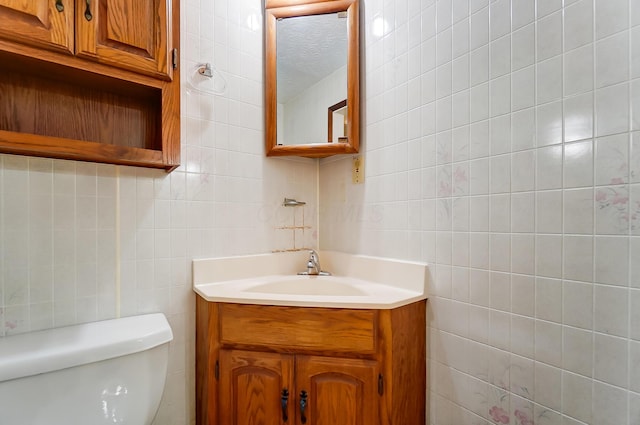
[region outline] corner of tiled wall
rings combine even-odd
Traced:
[[[430,263],[429,338],[429,424],[611,424],[630,425],[640,423],[640,387],[635,383],[640,367],[640,195],[638,131],[640,127],[640,3],[634,0],[412,0],[387,2],[366,1],[365,134],[363,154],[367,156],[364,187],[352,187],[348,160],[321,165],[322,248],[419,260]],[[334,219],[342,209],[354,207],[364,210],[378,208],[380,221]],[[346,195],[333,189],[347,183]]]

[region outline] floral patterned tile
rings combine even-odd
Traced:
[[[562,416],[558,413],[545,407],[540,405],[534,404],[534,425],[562,425]]]
[[[5,335],[24,333],[29,331],[28,309],[28,305],[7,306],[4,310],[4,318],[1,322]]]
[[[596,234],[627,234],[629,230],[630,213],[629,210],[629,190],[628,186],[608,186],[597,188],[595,192],[596,226]]]
[[[496,424],[503,425],[507,425],[511,423],[510,413],[510,400],[509,393],[506,391],[496,387],[490,387],[488,393],[488,398],[487,402],[488,410],[488,419]]]
[[[464,402],[466,408],[467,408],[474,413],[484,418],[488,418],[487,403],[487,396],[490,385],[484,381],[470,377],[468,382],[469,388],[469,399]]]
[[[512,393],[520,396],[526,399],[532,400],[534,395],[533,393],[534,389],[534,364],[533,360],[518,356],[512,355],[511,357],[510,374],[510,385]]]
[[[501,350],[495,349],[491,349],[489,363],[489,383],[503,390],[508,390],[510,387],[510,358],[509,354]]]
[[[511,424],[520,425],[534,425],[537,423],[535,421],[534,404],[527,400],[511,394],[511,417],[512,421]]]
[[[452,201],[449,197],[448,199],[438,199],[436,207],[436,226],[437,230],[442,230],[442,231],[451,229],[452,215]]]
[[[452,185],[452,167],[449,165],[438,167],[437,176],[437,194],[440,198],[453,196],[452,195],[454,191]]]
[[[453,194],[459,196],[463,196],[468,194],[469,190],[469,168],[468,163],[461,163],[454,165],[453,169],[452,178],[452,184]]]
[[[450,164],[452,161],[452,136],[450,131],[449,131],[438,134],[436,137],[436,146],[437,164]]]
[[[457,128],[452,131],[452,161],[461,161],[468,160],[470,156],[469,154],[470,140],[470,130],[469,125]]]
[[[596,184],[600,185],[623,184],[628,182],[629,172],[629,159],[628,155],[629,137],[628,133],[625,133],[597,139],[596,142],[595,168],[596,176]]]

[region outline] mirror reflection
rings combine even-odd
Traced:
[[[347,135],[348,121],[348,114],[347,101],[346,99],[328,108],[328,124],[327,128],[328,134],[328,142],[330,143],[334,142],[345,143],[348,141]]]
[[[277,52],[277,144],[281,146],[305,144],[347,143],[346,127],[347,121],[347,75],[348,41],[347,12],[279,18],[276,24]]]

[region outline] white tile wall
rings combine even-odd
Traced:
[[[362,186],[350,184],[350,158],[336,158],[320,162],[322,248],[426,261],[433,265],[429,321],[429,424],[482,425],[493,423],[569,425],[592,424],[634,425],[640,421],[639,353],[640,333],[640,141],[640,7],[635,0],[363,0],[365,39],[364,147],[366,180]],[[282,250],[316,244],[316,164],[311,161],[264,159],[262,145],[261,3],[255,0],[182,0],[182,62],[185,70],[202,61],[212,62],[228,80],[228,92],[218,97],[183,91],[183,166],[169,175],[159,171],[3,155],[0,164],[0,335],[137,313],[164,311],[174,328],[169,379],[156,424],[187,425],[194,422],[193,295],[190,289],[191,258]],[[284,210],[279,204],[285,195],[308,201],[303,212]],[[284,228],[302,220],[312,228],[302,236]]]
[[[539,425],[600,424],[634,425],[640,422],[638,375],[640,324],[640,209],[639,103],[640,71],[640,5],[634,0],[412,0],[388,2],[365,0],[366,31],[364,156],[366,177],[363,186],[350,184],[350,159],[322,160],[320,168],[321,203],[327,214],[321,216],[322,248],[425,261],[431,263],[429,421],[432,425],[500,424]],[[354,219],[331,214],[345,208],[377,212]],[[375,33],[368,24],[375,19],[385,22],[386,33]],[[370,83],[378,78],[396,82],[382,86]],[[410,67],[398,70],[391,66],[400,60]],[[396,186],[408,176],[408,191]],[[340,197],[333,188],[345,185]]]
[[[194,295],[191,289],[191,259],[201,257],[246,254],[317,246],[317,164],[311,160],[268,159],[264,157],[262,105],[262,3],[256,0],[183,0],[182,5],[182,166],[170,174],[155,170],[5,155],[0,156],[0,337],[21,332],[149,312],[163,312],[168,318],[175,336],[170,348],[169,376],[155,425],[195,424],[194,337]],[[186,91],[186,71],[200,62],[211,62],[224,75],[229,87],[224,95],[214,96]],[[285,196],[307,201],[307,206],[296,210],[280,206]],[[294,235],[294,230],[278,228],[300,224],[307,227]]]

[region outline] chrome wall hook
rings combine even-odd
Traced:
[[[304,205],[306,204],[306,202],[300,201],[298,201],[292,198],[287,198],[285,197],[282,205],[286,207],[292,207]]]

